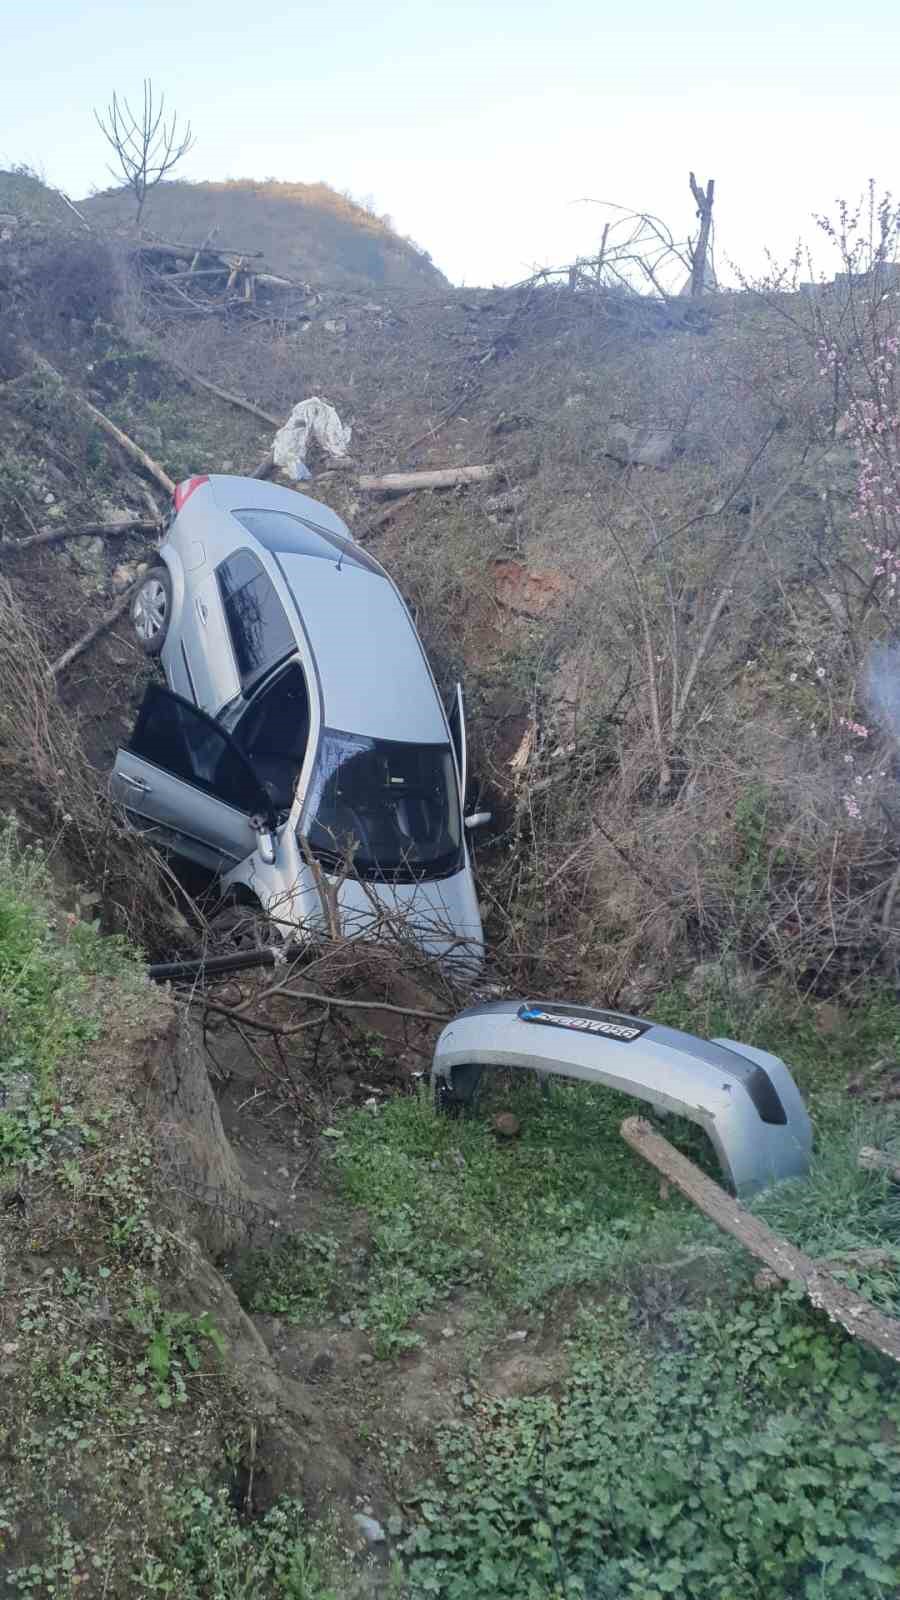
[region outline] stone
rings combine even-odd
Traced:
[[[502,1112],[493,1116],[491,1124],[492,1130],[500,1137],[504,1139],[513,1139],[520,1134],[522,1125],[520,1119],[510,1112]]]
[[[830,1002],[823,1002],[818,1007],[816,1013],[816,1030],[819,1034],[828,1035],[838,1033],[847,1023],[847,1014],[842,1008]]]
[[[671,464],[675,454],[675,436],[671,430],[660,427],[632,425],[624,422],[617,422],[610,426],[606,439],[605,453],[623,465],[638,465],[661,469]]]
[[[370,1366],[374,1364],[374,1358],[370,1353],[362,1352],[357,1359],[360,1366]]]
[[[26,1074],[14,1074],[0,1080],[0,1111],[13,1113],[26,1110],[31,1103],[34,1085],[31,1078]]]
[[[83,573],[97,582],[105,581],[106,553],[105,542],[101,537],[74,540],[69,548],[73,559]]]
[[[126,563],[120,563],[115,568],[112,575],[112,582],[114,590],[121,592],[130,587],[137,579],[141,572],[146,570],[146,564]]]
[[[516,1342],[523,1342],[528,1339],[528,1334],[527,1330],[516,1330],[505,1336],[505,1342],[515,1343]]]
[[[371,1545],[385,1542],[386,1534],[380,1523],[374,1518],[361,1513],[356,1513],[353,1517],[354,1523],[366,1542]]]
[[[308,1377],[311,1382],[316,1382],[329,1377],[335,1369],[335,1358],[331,1353],[324,1351],[315,1356],[308,1369]]]

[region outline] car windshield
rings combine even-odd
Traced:
[[[443,876],[457,869],[461,858],[460,811],[454,764],[449,746],[381,741],[326,728],[322,736],[301,830],[313,854],[326,866],[337,866],[349,858],[359,876],[403,880]]]

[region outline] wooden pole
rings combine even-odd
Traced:
[[[831,1274],[752,1214],[655,1131],[646,1120],[632,1116],[622,1123],[620,1131],[627,1143],[676,1187],[722,1230],[731,1235],[784,1282],[801,1284],[814,1308],[824,1311],[831,1321],[838,1323],[847,1333],[892,1360],[900,1362],[900,1322],[877,1311],[867,1300],[835,1279]]]

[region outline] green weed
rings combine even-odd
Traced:
[[[618,1600],[661,1600],[666,1594],[703,1600],[769,1600],[839,1594],[857,1600],[893,1591],[900,1579],[900,1530],[893,1509],[900,1494],[900,1458],[883,1430],[900,1422],[900,1397],[893,1371],[872,1362],[785,1296],[764,1303],[748,1302],[726,1316],[681,1315],[668,1348],[641,1348],[625,1302],[607,1309],[599,1348],[582,1356],[563,1395],[479,1404],[475,1420],[445,1430],[440,1440],[443,1482],[425,1487],[416,1525],[407,1541],[411,1595],[449,1600],[545,1600],[546,1596]]]
[[[298,1502],[282,1499],[259,1521],[240,1523],[222,1491],[216,1497],[197,1487],[169,1496],[165,1508],[168,1536],[159,1555],[148,1556],[133,1578],[135,1594],[173,1597],[177,1600],[345,1600],[347,1589],[334,1587],[331,1580],[337,1561],[333,1542],[323,1531],[311,1531]]]
[[[282,1317],[296,1325],[315,1325],[324,1320],[330,1309],[334,1309],[338,1273],[337,1262],[339,1244],[332,1235],[308,1233],[286,1236],[270,1249],[251,1249],[242,1255],[232,1274],[235,1291],[247,1310]]]
[[[184,1405],[188,1399],[186,1375],[198,1373],[202,1364],[201,1343],[208,1342],[221,1357],[225,1352],[225,1343],[207,1311],[199,1315],[165,1310],[155,1287],[143,1286],[127,1313],[128,1322],[146,1341],[143,1358],[135,1369],[139,1380],[132,1391],[139,1397],[150,1387],[160,1408],[166,1410],[174,1404]]]

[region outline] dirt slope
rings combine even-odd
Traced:
[[[426,253],[397,234],[389,222],[325,185],[237,180],[220,183],[166,183],[155,189],[148,201],[142,226],[152,236],[176,242],[199,242],[215,227],[217,243],[224,248],[262,255],[270,269],[296,280],[358,288],[402,290],[421,293],[447,282]],[[133,231],[134,201],[129,191],[110,190],[79,201],[79,208],[92,224],[103,231]]]

